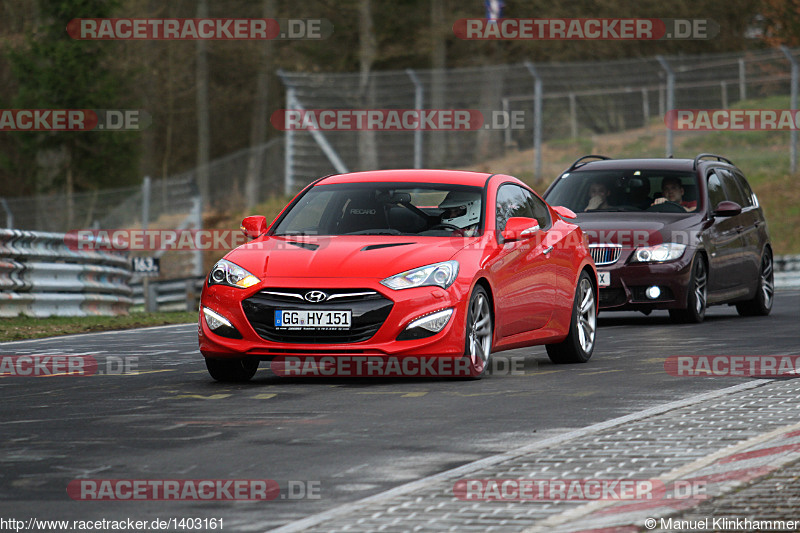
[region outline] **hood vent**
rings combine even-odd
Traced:
[[[302,248],[314,251],[318,249],[320,245],[316,244],[303,242],[287,241],[285,241],[289,244]]]
[[[407,242],[405,243],[389,243],[370,245],[364,246],[360,251],[365,251],[386,248],[400,246],[411,245],[417,243],[411,242]]]

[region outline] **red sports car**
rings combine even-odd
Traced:
[[[465,364],[472,377],[481,377],[490,366],[491,352],[545,343],[551,361],[558,363],[587,362],[595,346],[597,274],[581,229],[569,220],[576,215],[564,207],[551,207],[521,181],[508,175],[438,170],[386,170],[328,176],[315,181],[299,193],[268,228],[264,216],[246,217],[241,229],[254,240],[230,252],[213,267],[202,292],[198,342],[212,378],[222,381],[246,381],[254,375],[260,361],[298,355],[337,358],[356,355],[399,358],[443,358]]]

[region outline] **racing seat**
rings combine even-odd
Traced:
[[[373,198],[362,197],[351,199],[344,209],[342,217],[338,225],[338,233],[344,234],[369,230],[376,230],[387,229],[386,215],[383,206],[372,199]]]

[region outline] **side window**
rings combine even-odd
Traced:
[[[720,174],[722,185],[725,190],[727,198],[743,207],[748,206],[748,201],[745,197],[745,195],[736,182],[733,176],[729,171],[718,169],[716,172]]]
[[[709,174],[708,181],[709,210],[713,210],[721,202],[727,199],[719,177],[715,171],[713,171]]]
[[[505,184],[498,188],[496,210],[496,223],[498,235],[504,230],[509,218],[514,217],[526,217],[535,218],[526,197],[526,191],[522,188],[513,184]]]
[[[745,177],[738,171],[733,174],[734,179],[743,193],[745,203],[741,204],[743,208],[751,207],[758,205],[757,199]]]
[[[541,229],[547,229],[551,223],[549,211],[545,203],[535,195],[526,190],[525,189],[525,194],[534,217],[537,221]]]

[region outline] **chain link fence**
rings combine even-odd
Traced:
[[[462,69],[385,71],[367,74],[279,73],[286,89],[286,109],[327,110],[379,109],[478,110],[484,113],[522,113],[524,124],[520,129],[478,129],[474,131],[286,131],[285,135],[255,148],[248,148],[213,161],[208,167],[210,195],[201,203],[205,216],[229,213],[280,194],[292,194],[317,177],[336,172],[390,168],[461,168],[536,146],[531,177],[542,177],[542,142],[630,130],[661,121],[660,135],[665,135],[665,152],[669,151],[670,133],[663,124],[664,113],[671,108],[683,109],[726,108],[744,99],[789,95],[791,87],[791,64],[788,58],[800,59],[800,48],[785,53],[777,48],[758,51],[696,56],[657,57],[598,62],[495,65]],[[144,193],[140,186],[65,195],[57,194],[20,198],[0,198],[0,223],[17,229],[64,232],[84,228],[179,228],[196,208],[198,168],[165,179],[153,180],[149,187],[147,220],[143,220]],[[247,175],[256,175],[256,181],[248,187]]]
[[[331,173],[372,169],[405,168],[457,168],[498,157],[511,150],[540,148],[543,141],[623,131],[649,125],[654,118],[662,120],[668,109],[704,109],[727,108],[740,100],[790,94],[791,62],[779,48],[759,51],[695,56],[658,57],[599,62],[498,65],[463,69],[390,71],[362,74],[279,73],[287,91],[286,110],[412,109],[471,109],[489,113],[523,111],[524,129],[479,129],[475,131],[347,131],[298,129],[286,132],[286,160],[285,193],[293,193],[316,177]],[[534,163],[535,177],[542,177],[541,149]],[[672,135],[664,125],[665,152],[669,152]],[[797,60],[800,50],[791,50],[788,54]]]

